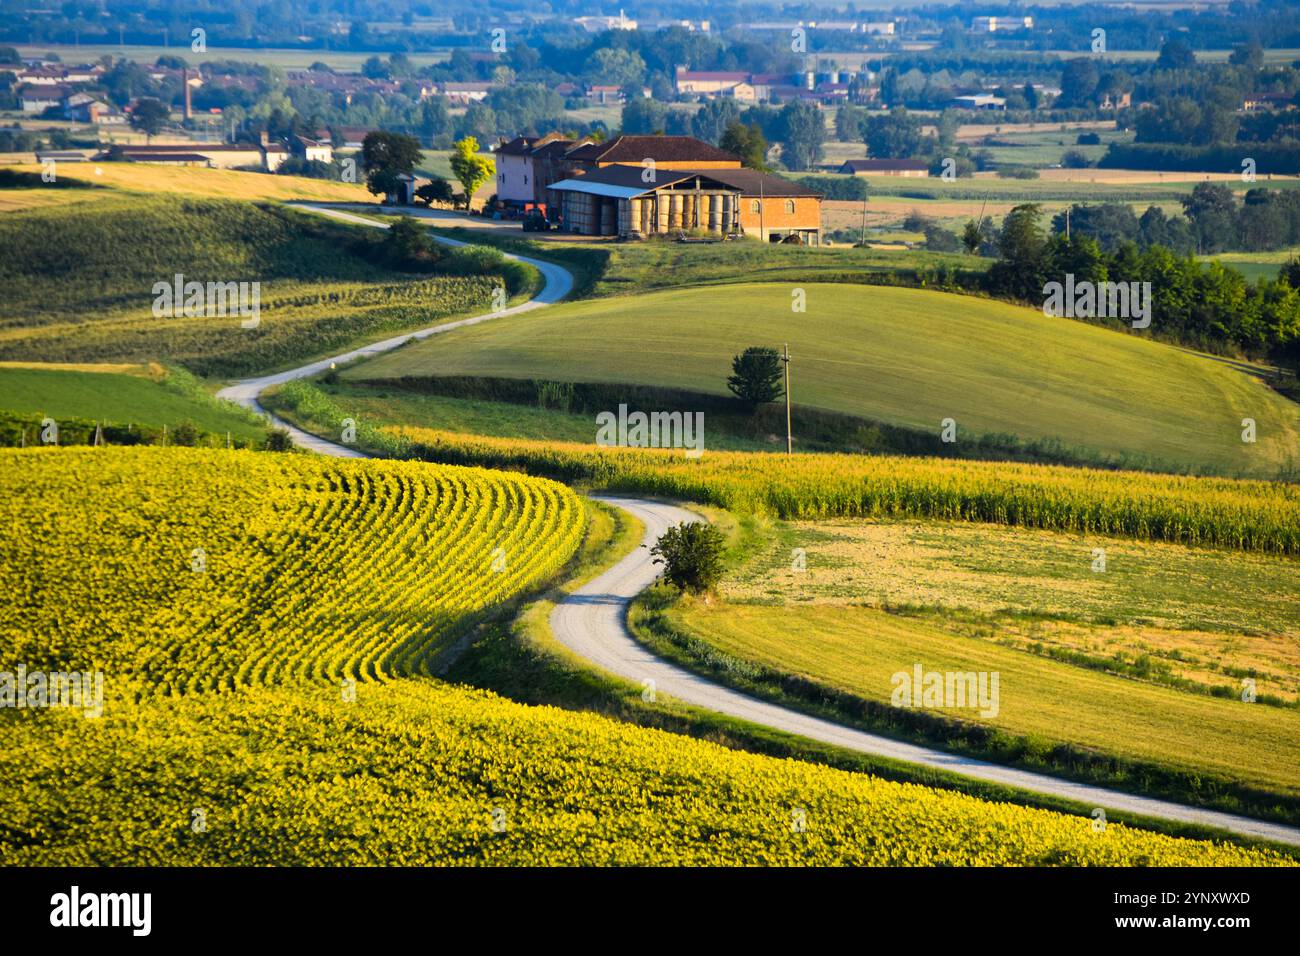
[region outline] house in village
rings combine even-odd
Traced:
[[[330,142],[294,135],[290,143],[293,154],[309,162],[313,161],[325,163],[330,163],[333,159],[333,148]]]

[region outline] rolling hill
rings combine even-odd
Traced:
[[[725,396],[731,357],[749,346],[789,346],[792,356],[792,392],[795,403],[938,434],[944,418],[956,420],[958,441],[993,432],[1061,443],[1117,462],[1222,474],[1271,477],[1300,465],[1300,409],[1253,376],[1227,363],[1123,333],[990,300],[924,290],[810,283],[797,285],[749,284],[661,292],[563,305],[537,314],[462,330],[402,350],[345,373],[353,381],[448,376],[639,384]],[[1258,438],[1252,445],[1241,440],[1242,418],[1255,419]],[[806,313],[792,312],[792,290],[806,293]]]

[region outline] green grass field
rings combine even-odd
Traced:
[[[444,335],[347,371],[344,378],[359,380],[413,376],[536,378],[561,381],[647,384],[724,395],[731,357],[750,345],[791,346],[793,394],[796,403],[934,432],[950,417],[957,422],[958,436],[1007,432],[1027,439],[1058,439],[1070,446],[1142,458],[1173,468],[1270,477],[1300,460],[1300,410],[1256,379],[1228,365],[1125,334],[989,300],[911,289],[805,283],[807,313],[792,313],[792,285],[761,284],[678,290],[570,304]],[[1246,445],[1239,439],[1243,416],[1257,420],[1258,442]]]
[[[1060,164],[1064,152],[1077,151],[1094,163],[1103,156],[1110,142],[1132,142],[1133,134],[1127,131],[1097,130],[1101,143],[1097,145],[1081,145],[1077,144],[1078,130],[1050,130],[1041,132],[1000,134],[990,131],[990,142],[981,142],[972,147],[977,151],[988,151],[995,163],[1042,167]]]
[[[204,431],[219,434],[229,431],[235,439],[262,439],[266,429],[248,412],[219,402],[191,388],[171,384],[138,370],[122,371],[115,366],[59,367],[29,367],[0,364],[0,411],[31,417],[34,423],[46,415],[57,420],[72,418],[124,425],[173,426],[182,421],[190,421]]]

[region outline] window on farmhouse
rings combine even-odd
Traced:
[[[761,205],[759,200],[753,200],[751,204],[751,212],[756,213],[761,212]]]
[[[795,211],[795,202],[792,200],[787,200],[785,204],[786,213],[789,215],[793,215]]]

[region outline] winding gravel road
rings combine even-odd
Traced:
[[[343,364],[391,351],[411,340],[418,340],[456,329],[541,308],[564,299],[573,288],[573,277],[566,269],[546,261],[508,254],[510,258],[536,267],[544,278],[544,287],[535,297],[523,303],[498,311],[436,325],[398,335],[293,369],[257,378],[242,380],[218,392],[218,397],[235,402],[267,416],[278,426],[286,429],[296,444],[319,453],[341,457],[365,457],[360,452],[346,446],[337,445],[314,436],[270,415],[258,402],[261,392],[268,387],[315,375],[328,370],[332,364]],[[296,206],[337,220],[387,230],[390,226],[343,210],[310,204]],[[468,245],[461,241],[434,235],[433,239],[442,244],[455,247]]]
[[[625,621],[631,600],[652,583],[658,573],[648,549],[670,525],[701,520],[697,514],[669,504],[631,498],[603,496],[599,499],[632,514],[644,523],[646,532],[642,545],[598,577],[577,589],[554,609],[549,620],[556,638],[579,656],[612,673],[689,704],[854,751],[886,757],[1026,790],[1070,799],[1084,805],[1209,826],[1287,844],[1300,845],[1300,829],[1096,787],[935,750],[860,731],[773,704],[720,685],[657,657],[632,638]],[[397,336],[288,371],[238,382],[217,394],[266,415],[257,398],[265,387],[321,373],[334,364],[388,352],[413,338],[420,339],[461,327],[539,308],[563,299],[572,290],[572,276],[564,269],[549,262],[518,256],[509,256],[539,268],[546,284],[534,299],[502,311],[454,321]],[[295,443],[321,454],[339,457],[365,457],[361,452],[307,433],[268,415],[277,424],[288,429]],[[329,207],[304,205],[308,209],[336,219],[379,228],[388,226]],[[465,243],[436,236],[436,241],[453,246]]]

